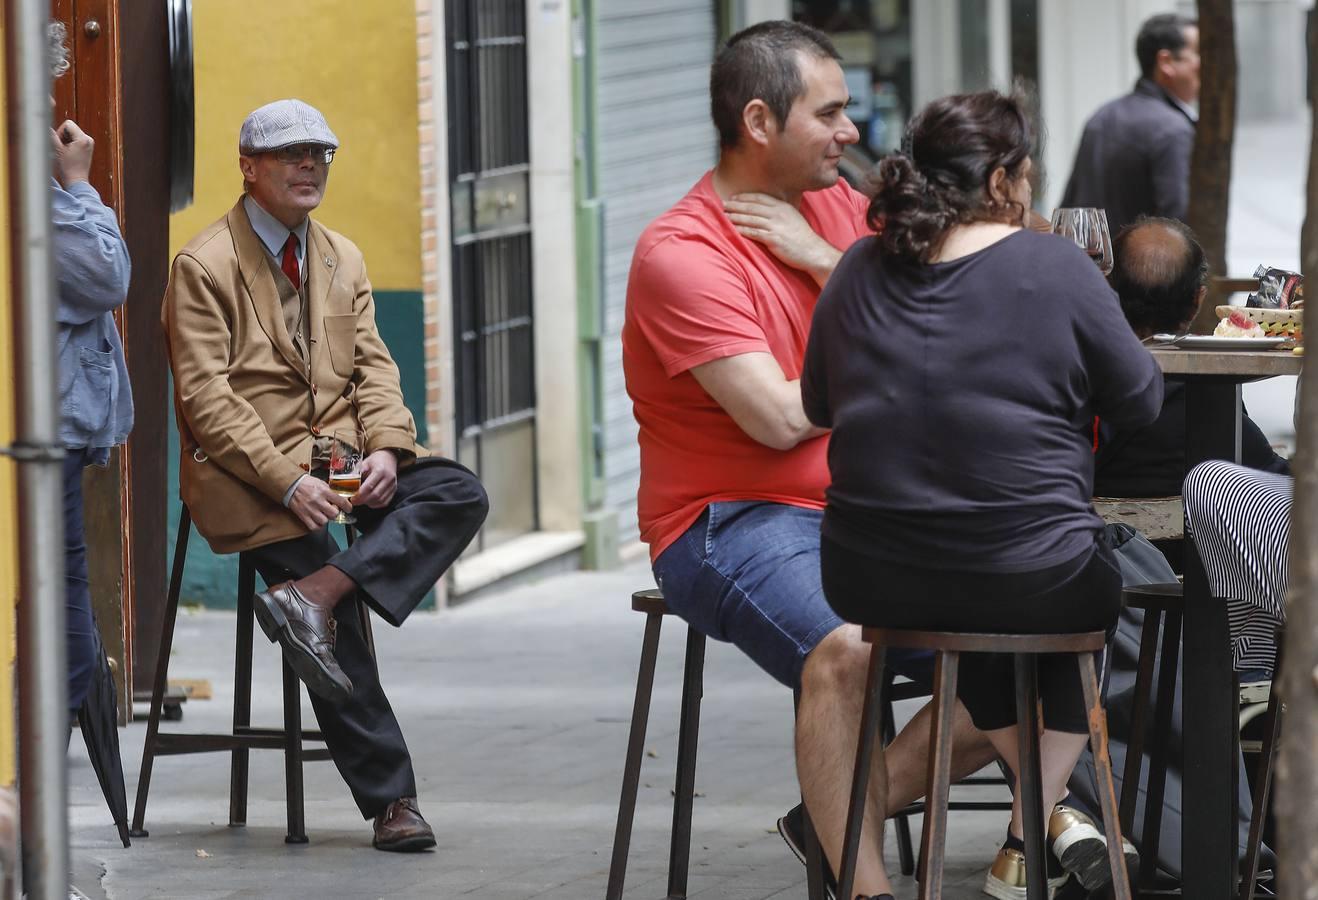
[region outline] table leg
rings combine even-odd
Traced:
[[[1205,900],[1227,900],[1234,895],[1238,858],[1237,783],[1238,736],[1226,604],[1212,599],[1203,567],[1192,541],[1187,541],[1185,580],[1183,714],[1184,736],[1184,768],[1182,856],[1182,896]],[[1240,460],[1240,388],[1238,384],[1190,380],[1187,385],[1186,468],[1208,459]]]

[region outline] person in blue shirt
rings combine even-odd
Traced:
[[[63,471],[69,709],[75,713],[86,697],[96,661],[83,518],[82,471],[88,465],[106,465],[110,449],[126,442],[133,423],[133,405],[122,344],[112,314],[125,301],[130,277],[130,258],[113,210],[106,206],[88,180],[95,142],[76,123],[67,119],[51,132],[53,156],[52,201],[52,239],[57,295],[59,399],[61,412],[59,439],[65,451]],[[51,73],[57,78],[69,69],[64,26],[56,21],[49,29]]]

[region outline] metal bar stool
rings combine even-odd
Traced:
[[[1170,732],[1181,640],[1181,621],[1184,609],[1182,584],[1178,582],[1124,587],[1122,600],[1127,607],[1141,610],[1145,613],[1133,699],[1131,725],[1120,802],[1120,819],[1124,833],[1129,833],[1133,825],[1142,770],[1146,736],[1151,718],[1153,726],[1141,845],[1141,861],[1138,884],[1141,891],[1154,891],[1170,748]],[[1280,729],[1280,692],[1271,689],[1266,710],[1261,757],[1251,792],[1253,803],[1250,829],[1241,876],[1240,900],[1247,900],[1255,895],[1263,829],[1271,787]],[[1274,669],[1274,681],[1280,671],[1282,632],[1277,633],[1277,653]],[[1156,701],[1152,684],[1155,661],[1158,674]],[[1162,648],[1157,651],[1160,632]]]
[[[181,511],[160,641],[132,825],[131,837],[149,837],[143,826],[154,760],[158,756],[230,751],[230,827],[246,825],[250,749],[282,749],[285,755],[287,843],[306,843],[302,762],[331,759],[327,748],[304,748],[305,741],[324,742],[321,732],[302,730],[299,680],[281,652],[284,728],[252,727],[250,720],[254,621],[255,567],[246,553],[240,553],[238,572],[233,729],[226,733],[193,733],[161,732],[159,728],[167,685],[168,668],[191,527],[190,512],[185,505]],[[367,605],[358,603],[363,629],[372,652],[374,647]],[[348,528],[347,543],[351,545],[354,533]]]
[[[1153,729],[1141,845],[1138,884],[1141,890],[1152,890],[1156,876],[1174,699],[1181,641],[1181,625],[1184,606],[1182,585],[1178,582],[1125,587],[1122,592],[1124,605],[1144,612],[1131,717],[1131,726],[1126,755],[1120,804],[1120,820],[1124,834],[1132,832],[1143,763],[1146,733],[1152,715]],[[1154,704],[1152,684],[1156,658],[1158,673],[1157,698]],[[1160,654],[1157,649],[1160,631],[1162,647]]]
[[[952,725],[960,653],[969,652],[1009,653],[1015,657],[1015,685],[1020,751],[1019,769],[1022,793],[1028,896],[1033,900],[1046,900],[1045,838],[1040,777],[1037,655],[1063,653],[1076,655],[1087,705],[1091,747],[1095,759],[1115,900],[1131,900],[1107,746],[1106,725],[1092,653],[1105,648],[1104,632],[1032,635],[964,633],[887,629],[865,627],[862,638],[872,645],[850,800],[838,892],[840,899],[854,896],[854,877],[874,741],[880,718],[879,700],[885,647],[932,650],[938,653],[934,679],[932,741],[922,843],[921,900],[942,900],[943,861],[950,776]]]
[[[1272,782],[1281,728],[1282,702],[1278,684],[1283,658],[1284,628],[1276,631],[1276,653],[1273,671],[1273,678],[1264,719],[1264,731],[1260,758],[1251,790],[1253,802],[1250,827],[1243,866],[1239,900],[1253,900],[1257,887],[1259,863],[1263,831],[1269,806]]]
[[[632,610],[646,614],[646,620],[606,895],[606,900],[621,900],[623,892],[660,637],[663,616],[672,614],[659,589],[653,588],[632,593]],[[699,631],[688,625],[679,726],[678,752],[669,861],[667,900],[685,900],[687,893],[694,786],[706,639]],[[824,900],[823,859],[807,813],[805,820],[809,899]]]

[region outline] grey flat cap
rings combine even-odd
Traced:
[[[337,149],[339,145],[338,139],[330,129],[324,117],[317,109],[297,99],[283,99],[264,105],[248,115],[240,128],[239,149],[241,154],[248,154],[266,152],[298,144],[318,144]]]

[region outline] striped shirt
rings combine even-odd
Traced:
[[[1287,559],[1293,486],[1292,477],[1272,474],[1221,461],[1209,461],[1196,466],[1187,476],[1183,491],[1187,526],[1203,562],[1213,596],[1227,600],[1234,666],[1237,671],[1273,670],[1276,649],[1275,632],[1285,621],[1284,603],[1289,577]]]

